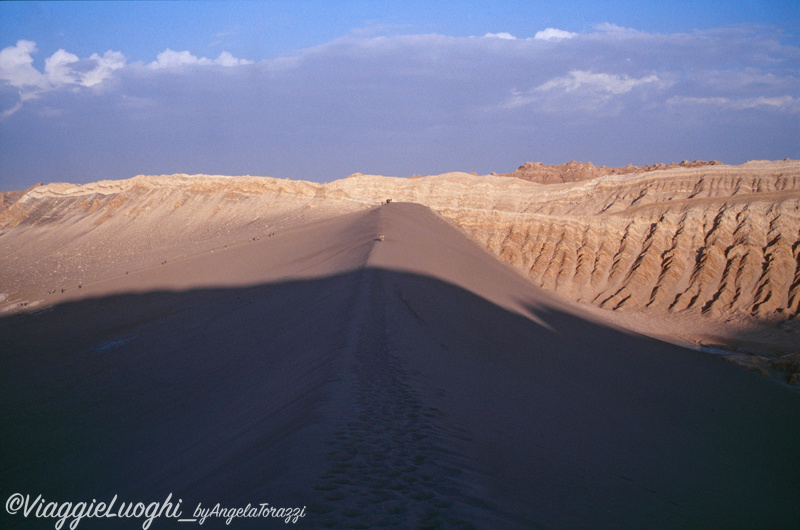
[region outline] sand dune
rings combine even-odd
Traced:
[[[800,299],[798,244],[800,237],[800,162],[749,163],[738,167],[715,165],[605,176],[581,182],[544,186],[486,177],[455,175],[432,177],[425,182],[360,177],[361,186],[333,183],[353,196],[376,198],[372,190],[428,205],[454,221],[498,256],[527,272],[534,282],[567,298],[613,309],[647,310],[656,313],[687,313],[716,320],[751,316],[789,320],[798,314]]]
[[[527,164],[509,176],[456,173],[412,179],[357,175],[326,184],[265,178],[175,175],[100,182],[82,186],[55,183],[34,188],[0,214],[1,312],[51,303],[53,294],[104,278],[160,264],[169,256],[189,257],[222,245],[243,243],[257,234],[280,232],[289,227],[375,206],[388,198],[427,205],[459,226],[478,243],[525,274],[533,283],[566,299],[600,309],[599,314],[622,325],[669,341],[743,353],[742,359],[766,373],[777,365],[789,370],[787,377],[800,384],[800,362],[796,345],[800,339],[800,162],[790,160],[729,166],[712,162],[613,168],[572,163],[559,166]],[[535,181],[562,183],[544,185]]]
[[[531,527],[793,527],[800,516],[800,456],[795,449],[800,429],[800,402],[797,392],[710,356],[632,333],[545,291],[474,241],[486,227],[460,230],[452,219],[484,208],[486,218],[517,207],[509,200],[536,185],[513,178],[458,175],[421,179],[412,187],[398,179],[358,176],[327,185],[219,177],[146,177],[82,187],[51,185],[32,190],[7,212],[0,237],[6,314],[0,321],[3,497],[24,490],[63,500],[120,497],[136,500],[162,500],[170,491],[191,508],[198,502],[243,506],[250,503],[308,507],[302,527],[526,528]],[[441,213],[419,204],[375,202],[405,196],[427,197]],[[284,522],[235,520],[230,527],[282,527]],[[28,527],[25,520],[4,515],[3,527]]]

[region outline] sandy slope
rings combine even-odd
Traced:
[[[768,374],[779,368],[781,378],[800,384],[800,190],[800,161],[752,162],[738,166],[696,163],[606,169],[575,162],[561,166],[524,165],[513,177],[454,173],[422,178],[404,179],[359,174],[326,184],[265,178],[175,175],[100,182],[87,185],[53,184],[33,188],[0,215],[0,312],[27,310],[64,300],[80,286],[206,252],[346,212],[362,211],[389,199],[422,203],[454,222],[482,246],[523,272],[534,284],[597,311],[598,316],[661,339],[716,351],[738,352],[728,356]],[[559,183],[545,185],[527,180]]]
[[[263,209],[263,225],[249,224],[253,210],[231,206],[229,232],[199,233],[187,225],[184,247],[144,254],[135,270],[109,275],[87,267],[85,284],[42,302],[40,308],[0,319],[3,499],[15,491],[30,491],[65,500],[119,496],[139,500],[161,500],[171,491],[189,506],[222,502],[234,507],[259,502],[310,507],[303,527],[651,527],[793,527],[800,516],[800,456],[795,449],[800,429],[798,393],[709,356],[615,329],[546,294],[433,211],[414,203],[365,207],[341,198],[324,212],[303,202],[298,214]],[[84,217],[63,223],[81,245]],[[46,242],[48,227],[33,224],[24,229]],[[121,248],[116,255],[132,260],[130,248]],[[22,522],[4,516],[3,527]],[[173,207],[161,199],[152,209]],[[249,528],[245,520],[230,527]]]

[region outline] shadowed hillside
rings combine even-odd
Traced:
[[[800,400],[795,392],[709,356],[614,328],[546,294],[486,252],[434,212],[419,205],[393,204],[290,226],[281,231],[86,284],[63,293],[63,303],[0,318],[2,418],[3,495],[30,490],[55,499],[107,498],[114,494],[133,500],[162,500],[170,491],[188,506],[221,502],[235,507],[258,502],[309,508],[298,526],[347,528],[356,526],[518,528],[544,526],[791,527],[800,515],[800,460],[794,448],[800,431]],[[235,520],[230,527],[265,527],[265,521]],[[3,527],[26,527],[4,513]]]

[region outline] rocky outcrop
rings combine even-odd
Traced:
[[[800,309],[800,165],[790,162],[774,164],[751,164],[734,168],[723,166],[687,170],[679,169],[617,177],[607,177],[543,192],[513,215],[498,212],[489,223],[469,210],[450,214],[456,221],[501,258],[526,271],[534,282],[569,298],[616,310],[693,311],[707,316],[722,317],[742,313],[763,317],[794,318]]]
[[[722,164],[717,161],[697,161],[665,164],[661,163],[643,166],[634,166],[630,164],[623,167],[594,166],[591,162],[583,163],[572,161],[566,164],[556,165],[545,165],[540,162],[533,163],[529,162],[519,167],[516,171],[502,175],[512,177],[543,184],[550,184],[583,181],[609,175],[618,175],[681,168],[691,168]]]
[[[0,192],[0,213],[4,212],[9,209],[22,197],[37,187],[43,185],[40,183],[30,187],[26,190],[13,191],[5,192]]]

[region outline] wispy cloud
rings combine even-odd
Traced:
[[[598,92],[616,95],[624,94],[629,92],[638,86],[659,82],[658,76],[654,75],[636,79],[625,75],[619,75],[604,73],[594,73],[589,71],[575,70],[568,73],[568,75],[550,80],[536,88],[536,92],[544,92],[556,90],[562,90],[566,92],[573,92],[583,90],[591,92]]]
[[[743,98],[715,97],[696,97],[674,96],[669,98],[666,103],[671,106],[676,107],[696,107],[715,108],[727,110],[732,110],[765,109],[795,114],[800,113],[800,99],[789,95],[769,97]]]
[[[608,35],[612,34],[619,35],[647,35],[645,33],[635,29],[621,26],[607,22],[594,25],[595,33]]]
[[[234,36],[238,33],[234,31],[226,31],[222,32],[218,32],[211,36],[212,40],[208,45],[208,48],[214,48],[223,45],[226,40],[230,37]]]
[[[634,78],[624,75],[577,70],[573,70],[566,75],[551,79],[525,92],[513,91],[511,97],[502,105],[506,108],[515,108],[536,104],[540,110],[563,112],[585,111],[589,108],[597,107],[606,103],[615,96],[621,96],[627,94],[636,89],[646,86],[656,86],[663,90],[669,85],[658,78],[655,74],[639,78]]]
[[[0,119],[2,119],[6,118],[10,116],[21,109],[22,107],[22,101],[18,101],[18,102],[8,109],[4,110],[0,112]]]
[[[126,175],[150,171],[185,171],[264,174],[325,179],[357,171],[408,174],[460,169],[491,171],[532,159],[635,163],[703,158],[733,161],[749,156],[760,158],[799,156],[800,48],[785,43],[781,34],[768,28],[732,28],[671,34],[651,34],[608,24],[580,34],[547,27],[528,37],[501,31],[474,37],[356,31],[317,46],[255,63],[224,52],[212,59],[188,50],[166,49],[150,61],[129,63],[120,51],[82,57],[63,49],[46,57],[43,68],[35,68],[36,44],[23,40],[0,51],[0,112],[4,162],[33,147],[13,143],[34,135],[43,146],[68,125],[82,128],[63,157],[70,160],[91,160],[98,145],[112,138],[121,145],[134,144],[152,156],[117,155],[113,169]],[[81,164],[79,175],[92,174]],[[63,171],[64,163],[48,170]]]

